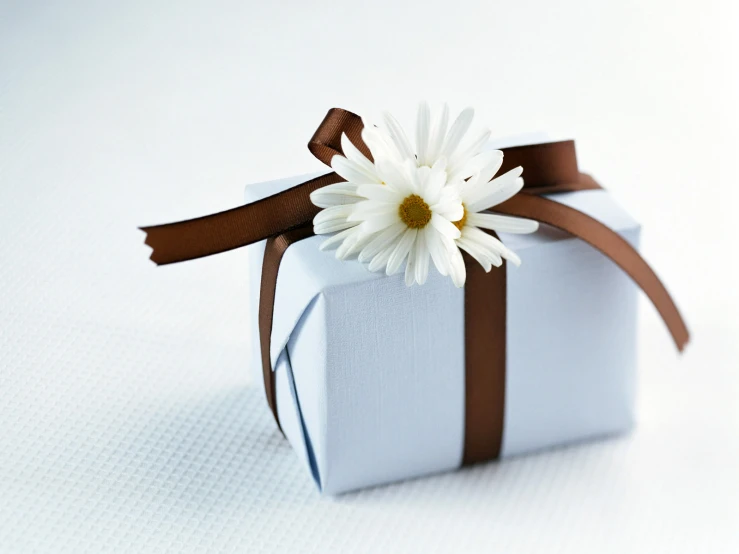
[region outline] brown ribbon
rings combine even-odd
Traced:
[[[276,237],[270,237],[266,243],[262,269],[258,320],[260,335],[260,347],[262,362],[263,376],[268,404],[277,424],[281,428],[277,411],[275,377],[275,373],[272,369],[270,349],[275,297],[278,271],[283,256],[289,246],[293,243],[313,235],[313,227],[309,225],[282,234]]]
[[[506,319],[507,293],[507,263],[496,269],[486,273],[480,264],[466,254],[464,254],[467,275],[464,294],[465,318],[465,429],[463,453],[463,464],[467,465],[498,458],[502,444],[504,423],[506,379],[506,348],[507,344]]]
[[[312,235],[311,221],[319,210],[310,202],[309,194],[316,189],[342,180],[337,174],[329,173],[259,201],[223,212],[187,221],[141,228],[147,233],[146,243],[153,248],[151,259],[160,265],[193,259],[229,250],[267,239],[260,292],[259,325],[264,380],[268,403],[279,425],[276,404],[274,374],[269,356],[276,282],[281,258],[291,243]],[[664,320],[678,349],[682,351],[690,338],[681,315],[663,284],[635,249],[617,233],[584,213],[540,196],[545,194],[601,188],[591,177],[579,172],[573,140],[504,149],[503,172],[521,165],[525,170],[525,185],[522,193],[495,207],[497,213],[529,218],[558,228],[583,240],[602,252],[628,274],[650,299]],[[506,266],[487,273],[476,263],[466,257],[467,278],[465,289],[465,371],[466,385],[464,463],[469,464],[499,457],[504,425],[506,346]],[[329,166],[333,155],[342,155],[341,136],[345,133],[355,146],[371,159],[371,155],[361,136],[363,125],[360,117],[346,110],[331,109],[309,143],[309,150],[320,160]]]
[[[282,234],[310,222],[320,210],[310,201],[309,194],[317,189],[344,180],[335,173],[329,173],[253,203],[195,219],[141,228],[147,235],[145,243],[152,247],[151,260],[158,265],[162,265],[195,259],[231,250]]]

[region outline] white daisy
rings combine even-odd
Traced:
[[[354,204],[351,213],[347,218],[349,222],[358,222],[359,240],[363,242],[358,254],[359,261],[368,262],[370,271],[385,270],[388,275],[397,274],[406,260],[405,280],[408,285],[426,283],[431,258],[439,272],[446,276],[450,271],[450,252],[454,248],[454,240],[462,235],[453,222],[463,217],[464,211],[456,188],[448,186],[444,160],[440,160],[431,167],[418,167],[409,160],[402,166],[394,166],[396,176],[384,186],[370,185],[360,185],[356,192],[367,199]]]
[[[520,258],[499,240],[481,229],[510,233],[532,233],[538,229],[538,222],[532,220],[509,216],[484,212],[509,199],[522,189],[524,182],[521,176],[523,169],[519,166],[496,178],[492,178],[501,166],[503,161],[503,151],[491,151],[487,156],[487,164],[470,178],[459,183],[458,187],[464,210],[464,216],[454,224],[460,229],[461,235],[456,241],[457,246],[467,252],[482,265],[486,272],[490,271],[492,266],[500,267],[503,258],[518,266],[521,262]]]

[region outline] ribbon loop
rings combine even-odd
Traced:
[[[578,183],[581,179],[581,174],[578,167],[574,140],[566,140],[546,143],[527,145],[503,149],[504,153],[503,163],[499,172],[504,173],[518,166],[522,166],[524,170],[524,188],[533,189]]]
[[[343,149],[341,145],[341,138],[344,133],[349,139],[369,160],[373,160],[371,152],[360,135],[364,127],[361,117],[349,111],[338,108],[332,108],[328,112],[314,134],[308,144],[309,151],[319,160],[330,167],[333,156],[338,155],[343,155]]]

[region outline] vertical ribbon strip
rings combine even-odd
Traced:
[[[507,263],[486,273],[479,263],[465,254],[467,277],[464,294],[465,348],[465,419],[463,457],[463,464],[468,465],[498,458],[501,450],[504,426],[506,375],[506,355],[507,335],[506,331],[507,281]]]
[[[289,246],[295,242],[313,236],[312,226],[305,226],[268,239],[265,248],[262,270],[258,319],[263,376],[267,401],[277,424],[281,429],[277,408],[275,375],[272,367],[270,350],[277,279],[280,264],[284,254]]]

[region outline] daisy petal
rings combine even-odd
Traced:
[[[470,248],[468,244],[461,241],[457,241],[457,244],[460,249],[464,250],[476,260],[483,268],[486,273],[490,272],[492,265],[489,260],[485,257],[479,254],[480,253],[473,248]]]
[[[450,185],[443,188],[440,195],[439,201],[431,206],[432,211],[451,221],[459,221],[464,215],[464,208],[457,189],[454,185]]]
[[[375,183],[377,182],[376,175],[367,172],[358,164],[342,156],[336,155],[331,160],[331,167],[336,173],[347,181],[354,184]]]
[[[447,250],[449,251],[450,261],[450,274],[456,287],[460,288],[464,286],[466,279],[466,270],[463,258],[459,249],[453,242],[450,246],[447,242]]]
[[[489,139],[491,134],[491,130],[485,130],[466,147],[457,151],[449,160],[449,173],[454,174],[463,167],[480,152],[481,149]],[[459,176],[463,179],[469,177],[472,173],[468,175]]]
[[[340,220],[334,220],[318,225],[314,225],[314,234],[326,234],[344,230],[350,228],[357,226],[357,224],[353,222],[349,222]]]
[[[465,228],[465,235],[467,239],[473,241],[484,248],[496,253],[517,266],[520,266],[521,262],[520,258],[511,250],[503,244],[500,240],[489,234],[479,229],[473,227],[471,228]]]
[[[441,158],[435,162],[429,173],[425,183],[425,189],[426,191],[424,197],[429,204],[434,204],[439,201],[442,190],[447,181],[447,174],[445,170],[446,162],[444,158]]]
[[[333,206],[322,210],[313,218],[313,224],[317,225],[338,220],[346,220],[347,216],[351,214],[353,206],[351,203],[347,205],[341,205]]]
[[[423,190],[425,182],[426,173],[425,168],[418,168],[414,160],[407,159],[403,164],[403,169],[407,177],[405,181],[409,184],[410,190],[413,194],[417,194]]]
[[[447,130],[449,110],[448,109],[448,105],[444,104],[442,110],[439,120],[437,121],[435,125],[429,141],[429,148],[427,154],[427,162],[438,158],[441,152],[442,147]]]
[[[498,163],[498,167],[494,169],[496,173],[503,161],[503,152],[498,150],[489,150],[480,152],[474,156],[464,164],[457,164],[454,169],[454,173],[450,172],[449,180],[454,181],[466,179],[472,177],[468,182],[470,184],[482,184],[482,180],[473,177],[480,173],[486,168],[496,162]]]
[[[404,194],[408,193],[411,189],[405,170],[401,162],[396,162],[387,158],[378,158],[375,162],[379,178],[389,187],[396,191]]]
[[[347,257],[357,256],[364,247],[373,239],[375,235],[363,235],[358,233],[359,237],[356,241],[352,241],[352,245],[347,253]]]
[[[394,117],[390,113],[386,112],[384,114],[384,120],[388,130],[389,134],[402,158],[403,159],[412,159],[415,161],[414,153],[403,129]]]
[[[382,250],[376,255],[373,258],[368,265],[368,269],[373,272],[379,271],[384,269],[390,256],[394,250],[394,246],[391,246]]]
[[[427,226],[424,230],[427,248],[436,268],[441,275],[445,276],[449,274],[449,256],[439,236],[439,234],[432,226]]]
[[[336,258],[342,260],[354,255],[372,238],[372,235],[368,236],[355,232],[343,241],[343,242],[338,248],[336,252]]]
[[[430,135],[430,110],[428,105],[426,102],[422,102],[419,106],[417,119],[416,136],[417,161],[418,165],[428,165],[427,161],[427,157]]]
[[[407,227],[402,222],[398,222],[379,233],[375,235],[371,235],[372,238],[359,254],[359,262],[365,262],[371,259],[379,253],[383,249],[391,247],[395,240]]]
[[[365,200],[352,205],[350,205],[351,211],[347,216],[347,221],[361,222],[367,219],[377,216],[395,213],[397,212],[397,204],[393,204],[373,201],[369,200]]]
[[[389,143],[385,138],[385,134],[375,127],[366,123],[361,133],[362,139],[366,143],[372,154],[375,161],[376,168],[379,159],[386,159],[397,163],[403,160],[394,144]]]
[[[451,239],[458,239],[461,235],[460,230],[449,220],[441,216],[437,213],[433,213],[430,222],[433,227],[435,227],[440,234]]]
[[[469,195],[470,199],[466,206],[469,212],[479,212],[483,210],[488,209],[507,200],[519,192],[523,187],[523,179],[519,177],[522,168],[518,167],[484,185],[480,185],[473,193]]]
[[[412,286],[416,282],[415,275],[415,270],[417,262],[417,246],[415,243],[408,254],[408,260],[406,264],[405,273],[405,282],[406,286]]]
[[[383,214],[370,217],[360,224],[360,231],[364,233],[371,233],[384,230],[386,228],[400,221],[399,214],[396,212]]]
[[[334,206],[354,203],[363,199],[357,195],[357,186],[353,184],[345,182],[341,182],[323,187],[313,191],[310,195],[311,202],[318,207],[323,208],[328,208]]]
[[[494,150],[489,152],[483,157],[480,158],[486,162],[479,172],[478,183],[483,184],[491,181],[501,166],[504,158],[504,153],[499,150]]]
[[[323,251],[328,249],[341,243],[348,237],[357,232],[355,228],[350,228],[335,234],[324,241],[319,245],[319,250]]]
[[[341,137],[341,142],[342,150],[346,158],[362,168],[362,170],[370,176],[376,177],[376,171],[374,165],[351,141],[345,133]]]
[[[387,262],[386,273],[388,275],[392,275],[399,270],[404,260],[405,260],[415,241],[417,233],[417,229],[408,229],[401,237]]]
[[[481,212],[477,213],[472,213],[468,215],[467,224],[475,227],[507,233],[524,234],[535,232],[539,228],[539,223],[533,220],[504,215]]]
[[[442,147],[441,155],[450,159],[455,152],[459,144],[471,125],[472,120],[474,116],[474,110],[471,108],[465,108],[459,115],[451,127]]]
[[[465,237],[463,237],[457,241],[457,245],[462,249],[468,252],[483,268],[486,272],[490,271],[493,265],[497,267],[502,265],[502,258],[495,252],[477,243],[473,240]]]
[[[357,195],[365,197],[370,200],[381,202],[394,203],[400,203],[403,198],[402,194],[389,187],[381,185],[360,185],[357,189]]]
[[[423,285],[427,281],[429,266],[429,252],[426,246],[426,234],[423,232],[418,232],[415,248],[414,268],[415,270],[415,280],[419,285]]]

